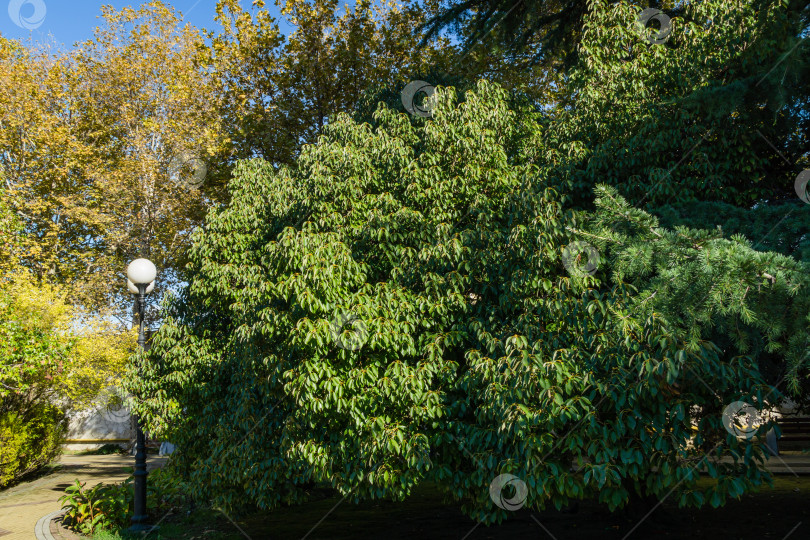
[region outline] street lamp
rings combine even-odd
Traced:
[[[131,521],[130,531],[137,532],[152,530],[155,528],[147,525],[146,487],[147,477],[145,438],[139,419],[135,416],[136,428],[136,446],[134,480],[134,514]],[[127,266],[128,288],[130,292],[137,295],[137,305],[139,325],[138,345],[144,350],[146,341],[144,333],[144,314],[146,297],[153,289],[157,271],[155,265],[149,260],[141,258],[133,261]]]

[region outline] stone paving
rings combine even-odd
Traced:
[[[810,454],[804,453],[797,451],[789,451],[785,452],[781,452],[779,456],[773,456],[768,459],[766,466],[770,472],[774,474],[793,475],[806,475],[810,474]]]
[[[85,487],[91,487],[101,482],[110,483],[123,481],[128,475],[127,468],[134,467],[134,457],[126,455],[64,455],[60,460],[61,467],[53,473],[35,480],[21,484],[0,492],[0,540],[30,540],[35,538],[34,530],[37,522],[43,516],[61,508],[58,498],[62,495],[65,487],[72,484],[77,479],[87,483]],[[164,464],[167,458],[151,455],[148,458],[148,471]]]

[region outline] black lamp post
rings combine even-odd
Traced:
[[[146,496],[147,476],[145,439],[140,421],[136,416],[136,446],[134,480],[134,514],[131,520],[132,524],[129,530],[133,532],[141,532],[155,529],[147,524],[147,513]],[[136,295],[139,324],[138,344],[144,351],[146,341],[144,330],[144,313],[146,297],[154,288],[154,281],[157,273],[155,265],[147,259],[136,259],[129,264],[127,271],[129,291]]]

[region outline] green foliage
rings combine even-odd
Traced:
[[[656,209],[661,225],[670,228],[680,225],[696,229],[720,229],[726,236],[740,234],[754,241],[754,248],[763,251],[771,251],[792,257],[805,262],[810,262],[810,206],[798,199],[775,205],[759,205],[749,209],[743,209],[728,204],[705,201],[675,206],[669,205]]]
[[[119,484],[98,484],[92,488],[84,489],[85,484],[76,480],[74,484],[65,489],[65,493],[59,500],[64,503],[66,522],[72,528],[84,534],[89,534],[103,530],[118,530],[129,527],[133,513],[134,503],[134,476],[130,475],[125,481]],[[149,472],[147,484],[147,513],[156,519],[160,519],[160,514],[164,514],[172,507],[189,502],[189,493],[184,482],[171,472],[171,468],[168,466]]]
[[[684,340],[691,350],[696,350],[701,340],[708,339],[728,354],[732,351],[756,359],[758,369],[773,386],[787,378],[794,393],[799,395],[800,369],[807,366],[808,328],[810,321],[810,298],[808,294],[807,263],[779,253],[757,251],[743,234],[734,234],[735,221],[730,221],[732,230],[698,230],[679,225],[672,230],[661,229],[656,218],[634,209],[619,197],[615,189],[599,186],[595,189],[597,211],[592,220],[591,234],[585,233],[600,249],[609,253],[613,281],[631,284],[638,292],[633,310],[665,319],[672,327],[675,338]],[[787,251],[791,247],[772,243],[772,247]],[[779,365],[775,373],[769,373],[770,364]]]
[[[61,443],[64,438],[67,427],[67,422],[64,412],[56,407],[41,403],[33,403],[19,411],[0,411],[0,489],[18,481],[27,475],[38,470],[54,461],[61,454]]]
[[[63,289],[36,282],[27,271],[19,269],[0,275],[0,427],[0,487],[47,464],[59,455],[67,426],[66,413],[69,409],[81,409],[95,398],[99,390],[110,383],[111,371],[120,370],[131,343],[123,343],[120,335],[103,333],[109,327],[104,320],[84,319],[88,328],[80,334],[75,331],[76,311],[65,302],[66,295]]]
[[[384,498],[403,500],[419,482],[432,481],[474,517],[489,523],[507,516],[491,504],[488,488],[495,476],[509,471],[528,483],[527,507],[563,506],[576,499],[595,498],[615,510],[635,496],[676,494],[681,505],[720,504],[770,480],[760,465],[762,450],[729,436],[720,423],[724,404],[741,399],[765,405],[779,399],[757,367],[765,352],[798,371],[802,341],[807,339],[805,267],[788,257],[754,251],[742,237],[727,239],[700,230],[662,230],[653,215],[634,208],[607,186],[598,187],[594,211],[569,206],[574,194],[561,179],[569,165],[557,159],[537,167],[537,157],[558,152],[542,136],[567,124],[519,122],[504,89],[483,81],[461,101],[453,89],[438,90],[432,118],[415,120],[381,106],[372,127],[339,115],[315,145],[305,145],[294,167],[277,169],[259,159],[240,163],[231,185],[231,204],[210,214],[191,251],[190,285],[166,306],[166,318],[148,354],[131,365],[125,386],[138,400],[136,411],[154,433],[179,444],[173,460],[196,494],[227,510],[248,503],[264,508],[305,500],[307,484],[325,481],[353,500]],[[593,274],[567,270],[562,253],[575,240],[596,244],[605,260]],[[717,482],[709,488],[697,489],[698,466]],[[330,325],[349,316],[359,323],[336,330]],[[719,463],[706,457],[732,456],[734,463]],[[345,346],[353,332],[362,346]],[[719,332],[729,343],[710,341]]]
[[[669,37],[665,44],[650,44],[636,26],[639,6],[626,2],[595,1],[585,22],[579,62],[571,73],[561,108],[557,110],[560,126],[548,133],[551,144],[542,161],[570,187],[574,205],[588,205],[592,200],[592,187],[599,182],[615,186],[629,201],[652,210],[663,205],[705,201],[724,202],[747,210],[756,204],[779,204],[797,199],[793,186],[796,175],[808,166],[806,150],[807,112],[806,83],[808,71],[807,42],[800,37],[808,25],[797,5],[779,1],[734,0],[686,3],[681,14],[673,15]]]
[[[58,500],[63,503],[62,508],[65,512],[65,523],[72,528],[83,534],[91,534],[98,530],[125,525],[130,517],[129,504],[133,497],[131,484],[107,484],[99,483],[92,488],[84,489],[85,483],[80,483],[77,479],[74,484],[65,489],[65,494]]]
[[[548,64],[557,61],[569,67],[576,61],[577,45],[581,39],[583,20],[589,8],[587,0],[529,0],[516,3],[509,0],[468,0],[463,2],[450,2],[443,11],[426,22],[423,26],[426,40],[449,28],[457,30],[464,38],[464,50],[468,51],[483,42],[488,49],[515,55],[529,55],[532,62],[543,61]]]
[[[16,276],[15,282],[7,281],[0,285],[0,384],[0,412],[19,411],[21,402],[32,402],[48,393],[49,381],[53,380],[70,355],[73,345],[72,340],[58,334],[59,326],[57,320],[64,310],[57,306],[50,312],[40,311],[34,292],[45,294],[52,291],[38,290],[21,276]]]
[[[70,367],[73,339],[60,333],[58,321],[64,311],[49,289],[32,289],[30,283],[18,274],[0,281],[0,487],[10,484],[48,464],[59,455],[67,426],[64,408],[54,406],[55,393],[64,381],[62,374]],[[32,290],[41,296],[34,298]]]
[[[682,506],[717,506],[768,481],[761,448],[730,436],[721,425],[723,405],[742,400],[767,408],[783,398],[776,384],[786,377],[797,394],[806,379],[809,305],[802,233],[788,228],[769,239],[764,221],[720,232],[707,217],[672,216],[673,207],[699,213],[702,199],[739,216],[778,216],[790,203],[794,171],[782,166],[777,154],[798,155],[802,137],[777,137],[802,127],[801,82],[807,62],[784,58],[792,72],[783,85],[786,110],[761,108],[755,100],[778,85],[766,74],[797,41],[800,17],[780,2],[706,2],[685,7],[666,46],[652,46],[636,28],[637,5],[593,1],[582,33],[581,57],[556,108],[543,117],[528,114],[499,86],[483,81],[461,99],[453,88],[438,90],[430,119],[409,117],[382,105],[365,125],[338,115],[289,167],[277,168],[260,160],[241,162],[230,185],[231,204],[210,213],[190,252],[189,286],[166,306],[166,319],[148,354],[131,365],[126,386],[138,399],[136,411],[154,433],[178,442],[177,466],[197,494],[227,509],[247,504],[265,508],[304,500],[312,482],[328,483],[351,499],[404,498],[421,482],[432,481],[474,517],[490,523],[507,515],[491,506],[488,485],[500,473],[513,473],[528,484],[527,507],[564,506],[577,499],[594,498],[613,510],[638,497],[675,497]],[[565,256],[578,241],[593,244],[600,258],[592,273],[573,268]],[[783,149],[776,152],[751,134],[757,132]],[[715,482],[697,486],[698,470]]]
[[[188,487],[187,483],[176,473],[172,462],[170,462],[163,467],[156,469],[149,473],[147,485],[147,510],[153,513],[166,512],[168,508],[180,506],[189,503],[192,497],[192,494]],[[126,481],[131,483],[135,477],[131,477]]]

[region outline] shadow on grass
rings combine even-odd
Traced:
[[[128,455],[128,451],[117,444],[105,444],[96,449],[74,452],[65,455],[80,456],[103,455]]]

